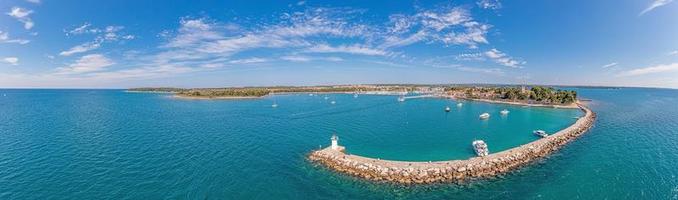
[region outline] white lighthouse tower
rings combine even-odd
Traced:
[[[338,144],[338,139],[339,139],[337,135],[335,134],[333,134],[331,138],[331,149],[334,150],[340,150],[340,148]]]

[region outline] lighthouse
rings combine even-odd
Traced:
[[[335,134],[333,134],[331,138],[331,149],[334,150],[340,150],[340,148],[338,144],[338,139],[339,139],[337,135]]]

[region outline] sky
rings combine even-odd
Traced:
[[[458,1],[353,1],[260,1],[119,0],[111,1],[70,0],[0,0],[0,88],[118,88],[141,87],[209,87],[402,83],[435,84],[459,84],[466,83],[628,86],[678,88],[678,4],[672,0],[578,0],[526,1],[480,0]]]

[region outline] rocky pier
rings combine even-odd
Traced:
[[[465,160],[457,160],[426,162],[415,162],[384,160],[346,154],[343,147],[333,149],[329,147],[311,152],[308,156],[309,160],[323,165],[333,170],[357,177],[375,181],[380,181],[404,184],[421,184],[447,182],[462,182],[469,179],[493,177],[500,174],[505,173],[525,165],[537,159],[545,157],[586,132],[593,124],[596,117],[595,113],[585,106],[578,105],[585,113],[583,117],[579,118],[574,124],[547,137],[520,146],[483,157],[476,157]]]

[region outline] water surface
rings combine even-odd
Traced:
[[[595,125],[589,132],[549,158],[500,178],[476,181],[464,185],[447,184],[408,187],[364,181],[332,172],[308,163],[304,157],[310,150],[329,143],[329,136],[336,132],[351,153],[373,157],[403,160],[430,160],[463,159],[472,156],[470,141],[480,139],[487,141],[493,153],[538,139],[530,132],[536,128],[552,132],[570,125],[581,112],[569,109],[525,108],[519,106],[466,102],[460,110],[451,99],[413,99],[400,104],[392,96],[375,96],[329,95],[330,99],[302,94],[280,95],[257,100],[205,101],[172,99],[162,94],[125,93],[119,90],[0,90],[0,116],[0,199],[433,199],[440,198],[479,199],[665,199],[678,198],[678,105],[678,91],[672,90],[630,88],[617,90],[593,89],[578,89],[582,97],[592,99],[591,107],[599,115]],[[477,115],[486,111],[493,116],[487,121],[478,120]],[[512,112],[503,118],[498,112],[504,108]],[[453,107],[451,113],[442,112],[446,105]],[[270,106],[274,101],[280,106],[274,109]]]

